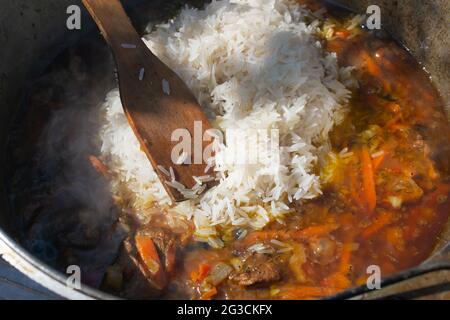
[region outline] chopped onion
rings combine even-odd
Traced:
[[[223,263],[217,263],[211,271],[208,277],[208,282],[215,286],[219,285],[222,282],[226,279],[233,270],[233,268],[227,264]]]

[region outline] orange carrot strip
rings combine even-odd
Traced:
[[[207,276],[211,269],[211,265],[207,264],[201,264],[199,267],[199,274],[201,278],[200,280],[204,279]]]
[[[204,280],[207,276],[209,273],[211,269],[211,265],[207,264],[200,264],[196,273],[195,271],[195,279],[193,279],[193,281],[200,282]],[[191,280],[192,278],[192,273],[191,275]]]
[[[375,60],[368,52],[364,51],[361,54],[364,61],[366,65],[368,72],[372,75],[376,77],[380,77],[381,76],[381,72],[380,68]]]
[[[361,199],[359,192],[358,194],[359,187],[358,189],[357,178],[353,170],[349,170],[348,174],[350,179],[349,178],[350,184],[350,189],[351,195],[355,204],[356,204],[360,207],[364,207],[365,205],[360,202],[362,202]]]
[[[376,206],[376,194],[374,174],[371,158],[367,147],[363,147],[361,154],[362,169],[363,183],[364,194],[366,199],[368,209],[371,214]]]
[[[384,76],[383,71],[380,66],[380,64],[368,50],[363,50],[360,55],[361,59],[365,62],[365,66],[367,69],[367,73],[375,78],[382,83],[384,91],[389,92],[391,91],[391,86],[390,79],[388,79]]]
[[[397,123],[399,124],[394,124],[389,127],[392,131],[398,131],[405,130],[409,128],[409,126],[405,124],[403,124]]]
[[[351,264],[350,264],[352,252],[355,250],[354,245],[352,241],[348,241],[343,245],[342,249],[341,256],[337,271],[333,274],[322,281],[322,284],[329,287],[337,288],[341,290],[345,289],[351,286],[351,282],[348,276],[350,269]]]
[[[90,162],[94,169],[105,177],[109,177],[110,175],[110,171],[108,167],[100,160],[95,156],[91,155],[88,158]]]
[[[198,282],[198,272],[195,270],[190,273],[190,277],[191,281],[196,282]]]
[[[402,115],[400,114],[397,115],[392,118],[392,119],[387,122],[385,126],[389,129],[394,130],[396,130],[396,126],[398,125],[398,120],[399,122],[402,118]]]
[[[340,30],[339,30],[335,32],[335,35],[340,38],[344,39],[349,38],[347,37],[351,34],[350,33],[348,30],[344,29]]]
[[[339,226],[335,224],[326,224],[328,225],[323,225],[313,226],[297,231],[288,233],[291,237],[295,239],[300,238],[310,238],[316,236],[326,235],[335,230],[339,228]]]
[[[150,237],[143,235],[136,235],[135,238],[136,247],[139,254],[140,258],[146,267],[149,273],[149,278],[156,287],[160,289],[164,288],[167,282],[166,273],[162,267],[160,259],[156,248],[153,241]]]
[[[354,248],[353,242],[349,242],[344,244],[342,248],[341,259],[339,267],[339,272],[343,273],[345,274],[349,272],[350,268],[350,261],[352,252]]]
[[[213,287],[213,288],[207,291],[201,295],[200,299],[203,300],[208,300],[212,299],[216,294],[217,296],[217,291],[216,287]]]
[[[303,238],[312,238],[310,237],[325,235],[339,228],[339,225],[335,224],[327,224],[321,225],[308,227],[304,229],[296,231],[282,231],[278,230],[260,231],[256,231],[249,234],[243,241],[244,243],[249,244],[261,241],[267,241],[273,239],[282,240],[289,240]]]
[[[376,172],[377,170],[383,162],[386,156],[386,152],[384,152],[384,153],[377,157],[373,159],[372,160],[373,171]]]
[[[363,230],[361,234],[364,238],[368,238],[374,234],[379,231],[384,227],[392,223],[394,218],[394,214],[391,212],[383,212],[378,216],[372,224]]]
[[[389,227],[386,231],[386,240],[399,251],[403,251],[404,250],[404,246],[403,231],[400,227]]]
[[[322,284],[328,287],[337,288],[335,289],[343,290],[351,286],[351,282],[347,276],[347,275],[338,271],[330,276],[326,278],[322,281]]]
[[[271,239],[275,239],[282,240],[288,236],[284,233],[276,231],[254,231],[244,238],[243,242],[247,244],[251,244],[260,241],[266,241]]]
[[[136,246],[142,260],[152,274],[156,274],[160,269],[161,264],[160,259],[153,241],[150,237],[145,236],[141,235],[136,235],[135,240],[136,242]]]

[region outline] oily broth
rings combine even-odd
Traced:
[[[219,257],[208,257],[207,252],[188,253],[190,263],[186,267],[191,273],[195,266],[209,260],[212,264],[232,258],[234,253],[257,242],[269,243],[268,239],[285,239],[284,234],[290,231],[305,230],[336,224],[336,230],[298,241],[305,248],[318,237],[335,242],[334,255],[326,264],[318,263],[309,255],[303,265],[304,277],[300,282],[288,267],[289,256],[285,254],[276,257],[280,264],[285,266],[283,280],[264,288],[253,287],[245,290],[227,282],[219,292],[218,297],[232,299],[307,299],[331,295],[350,287],[364,284],[367,279],[367,268],[371,265],[379,266],[383,277],[418,265],[430,255],[449,217],[450,209],[449,151],[450,131],[441,100],[429,77],[407,51],[385,36],[381,38],[365,31],[354,37],[336,37],[327,43],[328,49],[337,53],[340,66],[354,66],[361,87],[353,92],[349,115],[345,121],[332,132],[331,137],[333,148],[336,154],[346,147],[349,154],[359,152],[362,143],[361,134],[371,126],[377,126],[383,144],[391,150],[379,166],[377,176],[396,176],[400,170],[411,169],[411,175],[424,190],[422,196],[394,209],[387,203],[380,201],[372,213],[363,206],[347,199],[352,196],[348,183],[350,172],[361,172],[361,165],[358,159],[345,165],[341,179],[328,184],[321,198],[298,206],[298,214],[290,216],[282,223],[274,223],[263,230],[257,240],[249,242],[245,239],[230,245]],[[365,188],[360,180],[352,187],[359,192]]]

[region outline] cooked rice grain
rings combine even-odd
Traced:
[[[215,173],[198,179],[198,185],[215,178],[219,184],[195,199],[169,209],[193,219],[196,229],[196,236],[216,247],[222,247],[221,230],[234,226],[250,229],[261,229],[273,220],[282,221],[283,216],[291,212],[289,202],[313,199],[321,194],[320,178],[314,173],[320,157],[329,151],[329,131],[346,116],[345,106],[350,94],[343,83],[348,79],[350,72],[338,68],[335,54],[325,53],[317,36],[319,22],[307,23],[310,13],[295,1],[283,0],[215,0],[202,10],[184,8],[176,18],[156,27],[155,31],[143,38],[149,48],[182,78],[195,95],[216,127],[224,133],[228,130],[240,130],[239,144],[218,144],[214,158],[209,161],[208,171],[212,172],[213,162]],[[118,89],[109,93],[103,106],[95,110],[103,122],[99,127],[99,133],[91,139],[101,141],[101,159],[114,174],[110,185],[114,195],[122,197],[133,210],[145,212],[150,198],[163,206],[171,202],[129,125],[122,108]],[[257,147],[262,160],[255,163],[237,164],[227,161],[228,157],[241,153],[238,145],[244,145],[247,150]],[[173,171],[159,168],[165,174],[172,177],[172,181],[166,183],[193,199],[205,189],[188,190],[173,179]],[[275,129],[278,133],[280,147],[274,150],[263,146]],[[251,130],[262,131],[262,143],[254,143]],[[165,94],[170,94],[170,83],[163,78],[162,87]],[[258,250],[265,252],[270,249],[263,247]],[[123,43],[124,49],[133,47]],[[347,79],[341,79],[344,73]]]

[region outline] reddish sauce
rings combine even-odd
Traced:
[[[220,285],[216,298],[239,299],[311,299],[332,295],[351,287],[367,283],[369,265],[378,265],[383,277],[415,266],[427,258],[434,248],[450,213],[450,148],[450,129],[438,94],[428,76],[408,52],[389,39],[380,39],[364,31],[355,36],[337,29],[333,40],[327,41],[327,50],[337,53],[340,66],[355,66],[359,88],[354,90],[348,118],[330,134],[335,153],[347,148],[344,161],[339,160],[331,181],[327,184],[324,195],[317,200],[297,205],[298,213],[291,216],[283,223],[275,223],[260,231],[255,231],[221,251],[195,251],[186,254],[184,266],[186,272],[180,279],[202,264],[215,264],[219,261],[227,262],[255,243],[273,245],[272,238],[287,243],[298,250],[269,257],[281,266],[282,279],[261,287],[257,285],[244,288],[229,281]],[[194,288],[201,292],[201,285],[193,283]]]

